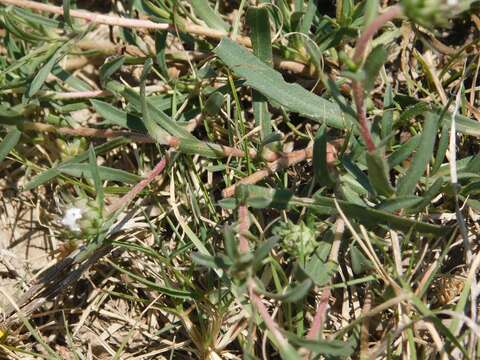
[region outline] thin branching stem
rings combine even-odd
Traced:
[[[131,28],[150,29],[154,30],[175,31],[176,25],[165,23],[157,23],[149,20],[133,19],[95,13],[84,10],[70,10],[71,17],[85,20],[91,23],[101,24]],[[0,3],[16,6],[29,9],[63,15],[64,11],[63,7],[26,0],[0,0]],[[219,30],[208,28],[194,24],[188,23],[182,25],[182,31],[192,34],[214,39],[220,39],[229,35],[228,33]],[[235,41],[246,46],[251,46],[251,42],[249,38],[244,36],[236,36]]]

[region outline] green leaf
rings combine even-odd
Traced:
[[[265,63],[271,66],[273,60],[270,28],[269,13],[266,7],[249,7],[246,14],[246,20],[247,24],[250,28],[250,37],[252,42],[252,46],[255,56]]]
[[[420,134],[417,134],[409,139],[408,141],[403,144],[388,157],[387,161],[390,168],[392,168],[400,164],[409,157],[418,146],[420,144],[421,138]]]
[[[119,56],[107,62],[100,67],[100,82],[103,84],[107,82],[113,74],[114,74],[121,68],[125,61],[125,57],[123,56]]]
[[[334,215],[338,214],[334,201],[331,197],[315,196],[313,199],[296,197],[290,192],[286,190],[278,190],[270,189],[254,185],[240,185],[247,196],[247,204],[255,208],[269,208],[284,209],[294,207],[307,207],[321,214],[328,215]],[[366,226],[373,227],[383,225],[399,230],[407,231],[413,228],[417,231],[423,233],[429,233],[437,235],[447,235],[451,228],[417,221],[412,219],[395,215],[387,212],[356,204],[354,204],[341,200],[337,200],[340,207],[347,217],[357,220]]]
[[[96,112],[105,119],[104,124],[114,124],[122,127],[127,128],[144,133],[147,133],[147,130],[144,125],[141,119],[136,116],[121,110],[105,102],[93,99],[90,101]]]
[[[148,104],[145,92],[145,86],[146,78],[148,75],[153,64],[153,61],[150,57],[145,63],[141,78],[140,95],[140,100],[143,117],[145,126],[150,136],[156,141],[161,144],[169,144],[169,138],[168,134],[157,125],[153,120],[151,113],[151,108]]]
[[[422,197],[412,196],[407,196],[403,197],[400,197],[392,199],[388,199],[383,201],[375,207],[378,209],[385,210],[383,211],[393,212],[397,211],[401,209],[409,209],[418,205],[422,201]]]
[[[118,169],[102,166],[98,166],[98,176],[100,181],[106,181],[104,180],[132,183],[136,183],[142,179],[139,175],[134,174]],[[95,172],[92,173],[92,169],[90,164],[80,164],[71,164],[61,165],[56,169],[61,173],[76,177],[83,177],[89,179],[95,180]]]
[[[70,15],[71,0],[63,0],[63,16],[66,23],[71,29],[74,29],[74,24],[71,16]]]
[[[200,253],[197,252],[192,254],[192,260],[195,264],[206,267],[212,269],[226,269],[228,264],[222,258],[222,257],[217,256],[213,256],[207,255]]]
[[[196,15],[206,23],[209,27],[214,29],[219,30],[227,31],[229,27],[223,20],[220,15],[213,10],[209,4],[208,0],[191,0],[190,3]]]
[[[437,135],[438,119],[437,114],[427,113],[426,116],[423,130],[419,147],[406,174],[400,179],[397,186],[398,190],[397,192],[399,196],[409,195],[413,194],[420,178],[422,177],[429,162],[432,157],[435,141]]]
[[[384,45],[379,45],[373,49],[367,57],[363,66],[363,70],[365,73],[364,88],[366,92],[370,92],[374,87],[375,81],[381,68],[386,61],[388,53]]]
[[[9,131],[5,137],[2,140],[0,144],[0,162],[3,161],[13,148],[16,146],[20,139],[21,135],[21,131],[16,128],[13,128],[13,129]]]
[[[350,253],[352,265],[352,269],[355,275],[361,275],[366,273],[373,269],[374,269],[374,267],[370,260],[358,249],[356,245],[352,244],[350,247]]]
[[[28,191],[33,189],[58,176],[61,175],[60,169],[68,169],[70,167],[74,169],[76,163],[77,165],[81,162],[87,160],[89,156],[89,152],[85,151],[71,159],[64,162],[37,175],[29,182],[24,186],[23,191]],[[130,142],[130,139],[120,138],[116,138],[104,144],[95,147],[95,152],[99,155],[117,147]]]
[[[166,43],[168,32],[164,31],[155,31],[155,45],[156,55],[155,62],[159,68],[163,76],[168,77],[168,67],[166,61],[166,53],[167,43]]]
[[[315,0],[309,0],[301,22],[300,32],[305,33],[303,34],[308,34],[318,9],[317,2],[319,1]],[[309,41],[307,40],[306,39],[305,43]]]
[[[30,98],[38,92],[41,88],[45,82],[48,76],[52,71],[53,68],[56,64],[64,55],[64,46],[58,46],[48,60],[40,69],[29,85],[25,95],[28,98]]]
[[[143,284],[152,289],[157,291],[170,297],[182,299],[187,300],[192,300],[196,298],[195,294],[190,291],[187,291],[164,286],[160,286],[157,282],[149,280],[140,275],[134,273],[112,262],[110,265],[118,271],[123,273],[127,275],[134,280],[138,281],[139,283]]]
[[[262,260],[268,256],[271,250],[275,247],[279,240],[279,238],[275,236],[274,236],[263,242],[255,251],[253,256],[254,262],[254,264],[260,264]]]
[[[290,286],[286,289],[284,293],[280,294],[276,294],[269,292],[259,291],[269,297],[278,301],[281,301],[285,303],[295,303],[303,299],[307,295],[311,288],[312,288],[313,284],[312,280],[307,278],[299,284],[295,286]]]
[[[379,4],[379,0],[368,0],[365,2],[364,19],[364,28],[366,27],[377,17],[378,13]]]
[[[313,94],[297,84],[288,83],[282,78],[281,74],[270,67],[245,49],[228,38],[224,38],[214,51],[219,58],[238,76],[246,79],[246,85],[250,86],[261,93],[269,99],[275,102],[277,106],[281,105],[290,111],[298,113],[320,122],[325,122],[330,126],[343,129],[352,127],[353,123],[343,114],[338,105],[333,103]]]
[[[335,181],[328,166],[327,159],[327,137],[326,126],[322,125],[316,134],[314,143],[313,148],[313,168],[316,181],[322,186],[333,186],[335,183]]]
[[[233,228],[229,226],[225,226],[224,229],[224,245],[226,254],[231,258],[229,259],[236,259],[238,255],[238,245],[235,236]]]
[[[430,187],[423,195],[420,202],[417,205],[410,209],[406,209],[408,213],[417,213],[432,203],[432,201],[440,192],[446,180],[442,177],[438,177],[435,181]]]
[[[337,340],[326,340],[320,339],[312,340],[308,340],[304,338],[301,338],[291,333],[287,334],[289,340],[294,344],[300,347],[303,347],[311,351],[315,354],[327,356],[334,357],[346,358],[352,355],[354,351],[353,347],[350,343]]]
[[[150,98],[145,96],[141,97],[140,94],[131,88],[126,87],[121,94],[136,108],[143,112],[142,109],[142,105],[147,110],[148,120],[144,118],[144,124],[148,131],[152,131],[151,136],[161,143],[166,143],[168,138],[168,134],[181,139],[190,139],[199,142],[196,138],[157,107],[155,106]],[[154,134],[158,139],[158,140],[153,136]]]
[[[268,11],[266,7],[251,7],[247,10],[246,21],[250,29],[250,37],[252,41],[253,52],[259,59],[268,65],[272,67],[273,60],[271,39],[269,15]],[[261,138],[263,139],[272,132],[271,117],[268,108],[267,99],[259,92],[254,90],[252,91],[253,109],[254,115],[256,122],[261,128]]]
[[[327,260],[329,255],[331,247],[329,243],[320,243],[315,252],[305,265],[305,266],[300,265],[300,268],[306,276],[307,276],[318,286],[324,286],[330,282],[333,276],[337,271],[338,266],[335,262]]]
[[[377,151],[373,153],[367,152],[366,154],[366,158],[368,170],[368,176],[370,183],[378,194],[384,196],[390,196],[394,194],[394,190],[390,183],[389,176],[389,170],[388,165],[383,155]]]
[[[100,209],[103,209],[104,203],[104,194],[101,180],[99,172],[99,168],[97,164],[95,151],[92,143],[90,143],[89,150],[89,171],[92,178],[94,182],[96,194],[96,199]]]
[[[219,114],[224,101],[224,96],[221,92],[215,91],[208,97],[206,103],[205,101],[204,110],[205,114],[209,116],[215,116]]]

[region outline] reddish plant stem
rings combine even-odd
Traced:
[[[138,28],[160,30],[171,31],[175,31],[176,25],[165,23],[157,23],[149,20],[133,19],[95,13],[83,10],[70,10],[70,17],[83,19],[91,23],[104,24],[112,26],[118,26],[130,28]],[[26,0],[0,0],[0,3],[7,4],[29,9],[63,15],[64,13],[63,7]],[[182,26],[180,30],[189,33],[216,39],[220,39],[229,35],[229,34],[223,31],[206,28],[198,25],[186,23]],[[235,40],[243,45],[251,47],[251,42],[249,38],[244,36],[237,36]]]
[[[261,299],[255,291],[255,283],[251,279],[248,286],[250,299],[254,306],[257,310],[260,316],[263,320],[268,329],[272,334],[276,341],[279,347],[284,348],[286,347],[288,343],[287,339],[283,336],[278,325],[275,321],[270,315],[266,307],[263,303]]]
[[[402,9],[399,4],[390,7],[383,13],[379,16],[366,28],[357,41],[354,53],[353,60],[359,66],[363,60],[366,49],[369,42],[380,28],[386,23],[391,20],[398,17],[402,14]],[[364,104],[365,98],[364,89],[361,83],[356,80],[352,80],[352,85],[353,97],[355,102],[361,135],[366,145],[369,152],[375,151],[376,147],[373,141],[366,116],[365,106]]]
[[[364,102],[364,90],[362,84],[356,80],[352,80],[352,86],[353,96],[356,107],[359,125],[360,134],[364,141],[368,151],[373,152],[377,149],[373,141],[369,127],[368,121],[366,115],[365,107]]]
[[[359,38],[356,43],[355,50],[353,58],[354,62],[358,64],[363,60],[364,54],[367,47],[369,41],[384,24],[402,15],[402,9],[400,5],[395,5],[388,8],[380,15],[374,20],[368,26],[364,31]]]
[[[156,141],[148,135],[130,131],[97,129],[85,127],[70,128],[62,127],[57,127],[53,125],[35,122],[24,121],[22,124],[22,129],[27,130],[55,133],[76,136],[88,137],[107,138],[112,138],[122,136],[128,138],[137,143],[155,143]],[[220,145],[221,151],[225,157],[244,157],[245,155],[244,151],[236,148],[222,145]],[[181,146],[181,139],[169,135],[162,144],[176,148]],[[253,150],[249,150],[249,156],[255,158],[258,154]]]
[[[110,205],[107,209],[107,214],[112,214],[119,209],[129,203],[147,186],[163,171],[166,165],[167,161],[165,157],[161,159],[161,160],[148,175],[145,179],[142,180],[133,187],[129,192],[119,199]]]
[[[326,318],[326,314],[328,306],[328,301],[331,293],[330,288],[325,288],[323,291],[316,309],[316,313],[312,322],[311,327],[306,337],[310,340],[317,340],[321,329],[322,328]]]
[[[307,147],[307,148],[286,154],[271,162],[263,169],[259,170],[237,182],[237,183],[226,188],[222,192],[222,196],[226,198],[234,195],[237,187],[240,184],[254,184],[282,169],[292,166],[312,157],[313,155],[313,147]],[[337,158],[337,151],[334,145],[327,143],[327,163],[332,164]]]
[[[247,253],[249,249],[249,244],[246,236],[245,235],[248,230],[250,225],[249,218],[248,209],[246,205],[242,204],[243,205],[240,205],[238,210],[239,224],[239,245],[238,249],[240,253]]]

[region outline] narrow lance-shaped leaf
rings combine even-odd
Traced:
[[[51,72],[56,63],[63,57],[64,53],[64,46],[59,46],[54,52],[47,62],[42,66],[30,84],[25,94],[26,97],[29,98],[36,94],[41,88],[45,82],[48,76]]]
[[[64,162],[37,175],[29,182],[24,186],[23,190],[26,191],[31,190],[37,187],[61,174],[62,167],[67,167],[74,164],[77,164],[88,159],[89,152],[85,151],[71,159]],[[128,139],[121,138],[117,138],[104,144],[97,146],[95,149],[96,154],[101,154],[106,152],[119,146],[130,142]]]
[[[99,171],[96,159],[96,155],[94,149],[93,144],[90,144],[89,151],[89,168],[94,184],[96,192],[96,199],[99,207],[103,210],[104,202],[104,194],[102,184],[99,173]]]
[[[404,176],[399,180],[397,188],[399,196],[409,195],[413,194],[420,178],[422,177],[429,162],[432,157],[435,141],[437,134],[438,118],[437,114],[427,113],[422,134],[420,143],[417,151],[413,159],[410,167]]]
[[[124,56],[120,56],[113,59],[105,63],[101,66],[100,71],[99,73],[101,82],[103,83],[107,82],[114,73],[119,70],[124,63],[125,62],[125,58]]]
[[[191,0],[190,3],[196,15],[206,23],[209,27],[214,29],[219,30],[227,31],[229,27],[223,20],[220,15],[213,10],[209,4],[208,0]]]
[[[241,46],[229,39],[224,38],[214,51],[219,58],[238,76],[246,79],[246,85],[250,86],[264,95],[278,106],[282,106],[289,111],[296,112],[319,122],[325,122],[329,125],[338,128],[349,128],[353,125],[349,118],[345,117],[339,106],[308,91],[299,85],[287,83],[283,78],[280,73],[271,68]]]
[[[3,161],[10,152],[17,144],[20,139],[21,135],[21,131],[20,131],[16,128],[12,128],[14,129],[10,130],[0,143],[0,162]]]
[[[389,176],[389,171],[388,164],[383,155],[377,151],[372,153],[367,153],[366,156],[368,171],[368,177],[371,184],[375,190],[379,195],[387,196],[391,196],[394,192],[394,190],[390,183]]]
[[[237,189],[244,188],[240,191],[246,192],[247,196],[247,204],[255,208],[268,208],[285,209],[298,206],[310,208],[320,214],[330,215],[334,215],[338,214],[335,203],[335,200],[330,197],[316,196],[313,199],[296,197],[290,191],[284,190],[275,190],[253,185],[240,185]],[[430,224],[399,216],[383,211],[360,205],[351,203],[341,200],[336,200],[345,215],[361,222],[366,226],[375,227],[373,226],[385,225],[397,230],[407,231],[412,228],[421,233],[429,233],[439,235],[445,235],[450,229],[447,227]]]
[[[272,51],[269,14],[267,8],[263,7],[250,7],[247,12],[246,17],[246,21],[250,28],[250,36],[254,53],[261,61],[271,66],[272,62]],[[256,124],[261,126],[261,135],[263,139],[270,134],[272,130],[271,121],[271,117],[268,108],[267,100],[262,94],[255,90],[252,90],[253,104],[253,108]]]
[[[144,120],[144,124],[150,136],[154,139],[159,143],[164,145],[169,143],[169,135],[158,126],[152,119],[151,114],[150,108],[147,103],[147,100],[145,92],[145,82],[148,75],[153,64],[153,61],[150,57],[145,63],[141,78],[140,95],[140,100],[142,112]]]
[[[373,89],[375,81],[381,68],[385,62],[388,54],[386,48],[382,45],[378,45],[380,46],[375,47],[368,56],[363,66],[363,70],[365,73],[365,79],[363,83],[365,91],[369,92]]]
[[[326,127],[324,124],[318,131],[315,138],[313,149],[313,166],[315,178],[318,183],[323,186],[324,185],[332,186],[336,183],[332,176],[328,167],[327,156],[327,136]]]
[[[122,127],[127,128],[144,133],[148,132],[141,119],[134,115],[128,113],[115,107],[108,103],[93,99],[90,101],[96,112],[105,119],[104,124],[114,124]]]

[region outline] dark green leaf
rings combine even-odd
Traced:
[[[351,245],[350,248],[350,253],[352,265],[352,269],[354,273],[354,274],[359,275],[364,274],[373,269],[374,269],[374,267],[370,260],[366,258],[362,252],[358,249],[356,245]]]
[[[102,83],[104,83],[108,81],[115,72],[119,70],[124,63],[125,62],[125,58],[124,56],[120,56],[110,60],[102,65],[100,68],[100,79]]]
[[[102,166],[98,166],[98,175],[101,181],[107,180],[111,181],[115,181],[131,183],[136,183],[141,180],[141,177],[135,174],[130,173],[123,170],[107,167]],[[83,177],[89,179],[94,179],[95,174],[92,174],[91,168],[91,164],[74,164],[70,163],[72,164],[60,165],[57,170],[65,174],[76,177]]]
[[[20,132],[17,128],[13,128],[13,129],[9,131],[5,137],[2,140],[0,144],[0,162],[3,161],[10,152],[17,144],[20,139],[21,135],[21,130]]]
[[[333,356],[342,358],[346,358],[352,355],[355,349],[349,343],[337,340],[324,340],[320,339],[314,340],[308,340],[297,336],[291,333],[287,334],[289,340],[294,344],[298,346],[303,347],[311,351],[315,354],[318,354],[326,356]]]
[[[313,167],[315,178],[321,186],[333,186],[335,183],[335,181],[328,166],[327,157],[327,137],[326,126],[322,125],[316,134],[314,143],[313,148]]]
[[[428,113],[426,116],[423,130],[419,147],[412,161],[412,163],[406,174],[399,180],[397,188],[398,188],[398,196],[413,194],[419,180],[423,175],[428,164],[433,155],[433,150],[437,134],[438,118],[437,114]]]
[[[370,183],[378,194],[384,196],[391,196],[394,192],[394,190],[390,183],[389,176],[389,168],[384,156],[377,151],[373,153],[368,152],[366,156],[368,171],[368,176]]]
[[[25,95],[28,98],[30,98],[38,92],[41,88],[45,82],[48,76],[51,72],[56,63],[64,56],[64,47],[59,46],[53,53],[46,63],[42,66],[33,79],[29,85]]]
[[[190,3],[196,15],[206,23],[209,27],[214,29],[219,30],[227,31],[229,27],[223,20],[220,15],[213,10],[209,4],[208,0],[191,0]]]
[[[377,77],[379,72],[386,60],[388,54],[386,49],[384,45],[380,45],[375,47],[368,56],[363,67],[363,71],[365,72],[364,88],[366,92],[370,92],[373,88]]]
[[[141,119],[133,115],[119,109],[105,102],[97,100],[89,100],[97,113],[105,119],[104,124],[114,124],[122,127],[127,128],[144,133],[148,132],[147,131]]]
[[[95,151],[94,150],[93,144],[90,144],[89,151],[89,172],[94,182],[96,194],[97,198],[96,199],[99,207],[103,210],[104,202],[104,193],[100,176],[99,168],[97,164]]]
[[[240,46],[229,39],[225,38],[215,50],[218,57],[238,76],[246,79],[246,85],[250,86],[278,104],[290,111],[299,113],[317,121],[324,122],[331,126],[339,128],[350,128],[352,124],[349,119],[345,117],[339,107],[335,104],[311,93],[299,85],[285,82],[280,73],[277,72]]]

